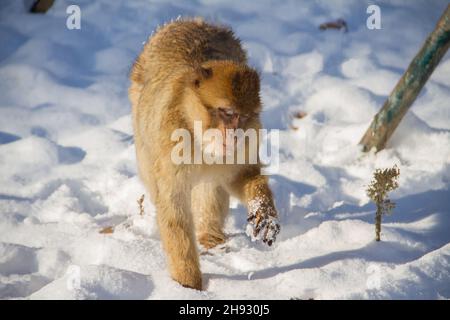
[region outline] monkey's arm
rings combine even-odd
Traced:
[[[278,215],[274,203],[272,193],[268,184],[267,177],[260,174],[260,168],[257,166],[248,167],[239,174],[230,184],[231,193],[239,198],[242,202],[246,204],[248,211],[248,219],[250,230],[250,235],[254,239],[261,239],[270,246],[275,240],[280,230],[280,226],[278,222]]]

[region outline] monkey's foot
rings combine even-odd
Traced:
[[[226,236],[222,233],[216,233],[212,234],[208,233],[203,233],[198,236],[198,240],[201,245],[207,249],[210,249],[215,247],[218,245],[223,244],[226,240]]]
[[[280,226],[277,218],[271,217],[267,217],[269,218],[264,219],[257,224],[255,221],[250,219],[248,226],[247,224],[246,234],[251,237],[252,241],[261,240],[265,243],[270,246],[275,242],[277,236],[280,231]]]
[[[280,231],[280,227],[276,213],[274,209],[269,206],[261,206],[252,204],[254,205],[254,207],[250,206],[249,215],[247,220],[249,223],[247,226],[246,231],[247,235],[251,237],[252,241],[259,240],[264,240],[262,241],[270,246],[275,242],[276,238]]]
[[[195,272],[190,272],[186,270],[183,270],[179,272],[176,272],[176,274],[172,274],[172,278],[179,283],[184,287],[198,290],[202,290],[202,279],[200,270],[194,271]]]

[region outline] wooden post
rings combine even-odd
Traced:
[[[405,114],[420,92],[420,91],[448,49],[450,44],[450,5],[448,5],[433,31],[426,40],[421,49],[412,61],[407,70],[399,81],[380,111],[375,116],[370,126],[361,140],[360,143],[363,147],[364,152],[370,151],[375,146],[376,152],[382,150]]]
[[[54,2],[54,0],[36,0],[33,4],[30,10],[31,13],[43,13],[47,12]]]

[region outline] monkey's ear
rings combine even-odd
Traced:
[[[204,80],[211,78],[213,74],[212,69],[213,68],[207,67],[203,67],[201,66],[196,69],[194,81],[193,82],[195,87],[199,87],[201,82]]]

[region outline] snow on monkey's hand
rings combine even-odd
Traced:
[[[277,216],[277,213],[274,207],[269,203],[260,198],[252,199],[248,204],[248,223],[246,230],[247,235],[251,237],[252,241],[258,240],[262,240],[270,246],[275,242],[277,236],[280,231],[280,227]]]

